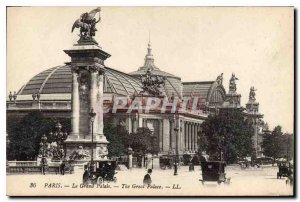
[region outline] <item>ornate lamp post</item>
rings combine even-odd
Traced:
[[[91,167],[92,169],[94,165],[92,164],[94,164],[93,157],[94,140],[93,130],[94,122],[96,114],[93,109],[92,107],[89,114],[91,123],[92,139],[92,145],[91,160]]]
[[[41,170],[43,175],[45,175],[46,168],[47,164],[46,156],[45,153],[47,145],[47,138],[45,134],[43,134],[41,138],[40,146],[42,150],[42,155],[41,164],[42,168]]]
[[[67,138],[68,137],[68,133],[62,131],[62,124],[61,126],[60,122],[57,122],[55,126],[55,130],[53,133],[52,131],[50,132],[48,137],[50,138],[51,142],[56,142],[57,144],[53,151],[53,158],[56,160],[63,160],[65,156],[65,150],[63,148],[63,144],[64,142]]]
[[[42,156],[44,159],[45,155],[45,151],[47,146],[47,138],[45,134],[43,134],[41,138],[40,147],[41,145],[42,151]]]
[[[179,116],[178,112],[177,111],[174,115],[175,126],[174,129],[176,141],[175,149],[176,148],[175,152],[176,152],[174,167],[174,175],[178,175],[178,170],[179,158],[178,143],[178,134],[179,130],[177,122],[178,122]]]

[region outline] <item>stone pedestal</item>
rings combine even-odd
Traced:
[[[95,160],[107,158],[108,151],[107,148],[108,141],[103,133],[103,81],[105,70],[104,62],[110,55],[101,49],[95,41],[91,40],[90,42],[81,43],[80,41],[70,49],[63,51],[71,57],[71,62],[66,64],[71,65],[72,75],[72,120],[71,118],[72,131],[65,142],[66,146],[66,155],[68,159],[72,153],[76,152],[80,154],[81,158],[76,160],[83,160],[90,161],[93,151],[93,159]],[[89,113],[92,109],[96,114],[93,121],[93,128],[90,115]]]

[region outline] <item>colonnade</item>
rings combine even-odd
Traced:
[[[187,152],[196,152],[198,149],[198,133],[201,129],[201,123],[199,122],[188,121],[181,119],[178,120],[170,119],[157,118],[158,124],[158,128],[155,130],[158,130],[158,137],[160,152],[175,152],[177,147],[180,153]],[[126,126],[129,133],[136,132],[138,127],[147,127],[147,118],[144,118],[137,116],[130,117],[126,118]],[[175,130],[177,127],[178,131]]]

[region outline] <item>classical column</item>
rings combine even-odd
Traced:
[[[128,118],[126,118],[126,128],[129,134],[132,133],[132,120],[130,116],[130,114]]]
[[[158,120],[159,124],[159,138],[158,136],[159,144],[160,152],[163,151],[163,125],[162,120]]]
[[[185,122],[183,120],[179,123],[181,123],[179,129],[180,135],[181,133],[180,144],[180,151],[182,151],[182,153],[185,149],[185,131],[184,124]]]
[[[193,152],[195,148],[194,147],[194,143],[195,129],[195,123],[192,123],[192,127],[191,138],[191,149]]]
[[[142,127],[146,128],[147,126],[147,119],[143,118],[142,123]]]
[[[72,121],[71,126],[72,124],[72,130],[71,135],[78,136],[79,134],[79,125],[80,107],[79,89],[78,76],[78,74],[76,70],[76,67],[72,67],[72,116],[71,114]]]
[[[143,122],[143,118],[140,117],[140,114],[138,117],[138,127],[144,127]]]
[[[193,150],[192,149],[192,124],[190,121],[189,126],[189,151]]]
[[[194,150],[197,151],[197,139],[198,127],[198,123],[196,123],[195,126],[194,139]]]
[[[169,151],[170,146],[169,142],[170,144],[170,124],[169,119],[163,119],[163,151]]]
[[[97,124],[99,128],[98,129],[98,133],[101,135],[103,135],[104,123],[104,116],[103,112],[104,102],[104,94],[103,90],[104,86],[104,73],[100,72],[100,74],[98,76],[98,92],[97,99],[96,101],[98,102],[99,110],[98,118],[98,122]]]
[[[133,133],[136,133],[137,132],[138,124],[138,115],[139,114],[135,113],[132,118],[133,126]]]
[[[181,124],[179,123],[181,123],[180,119],[176,119],[175,121],[176,121],[175,127],[178,129],[177,132],[174,131],[175,136],[177,136],[175,139],[175,144],[177,144],[176,146],[178,150],[178,153],[181,149],[181,143],[180,145],[181,141],[181,132],[180,127],[181,129]],[[176,141],[177,138],[177,143]]]
[[[187,139],[186,144],[187,142],[187,148],[186,146],[188,152],[190,149],[189,140],[190,142],[189,132],[190,134],[190,123],[188,122],[186,123],[187,131],[187,136],[186,134]]]
[[[184,122],[184,128],[185,132],[184,136],[185,138],[184,137],[185,151],[189,150],[188,149],[188,126],[187,122]]]
[[[198,135],[200,124],[197,123],[196,125],[196,129],[195,142],[195,149],[197,152],[198,148]]]
[[[94,135],[98,134],[100,132],[98,131],[99,127],[98,125],[99,119],[99,109],[97,101],[97,74],[98,74],[94,69],[90,70],[91,79],[90,84],[90,89],[89,93],[90,93],[89,97],[90,101],[90,111],[93,107],[93,109],[96,114],[96,116],[94,122],[94,127],[93,131]],[[91,135],[92,131],[92,127],[89,128],[89,132]]]
[[[174,120],[172,119],[170,119],[170,151],[173,151],[175,148],[175,143],[174,128]]]

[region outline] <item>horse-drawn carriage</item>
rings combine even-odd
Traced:
[[[84,173],[83,176],[83,184],[99,184],[104,182],[105,181],[111,181],[116,182],[117,180],[116,176],[114,175],[118,172],[115,172],[117,164],[116,165],[116,161],[110,160],[96,160],[98,161],[93,161],[93,163],[87,166],[87,168]]]
[[[217,182],[218,184],[225,183],[229,183],[231,179],[227,178],[226,179],[225,167],[226,163],[222,161],[202,161],[201,164],[202,175],[202,179],[198,180],[201,181],[203,185],[205,181],[206,182],[208,181],[213,182]]]
[[[278,162],[278,169],[279,169],[277,173],[277,179],[284,177],[289,177],[292,173],[292,167],[289,162]]]
[[[172,155],[164,155],[162,156],[161,156],[159,160],[160,168],[163,169],[172,169],[172,168],[174,164],[174,158],[176,158]]]

